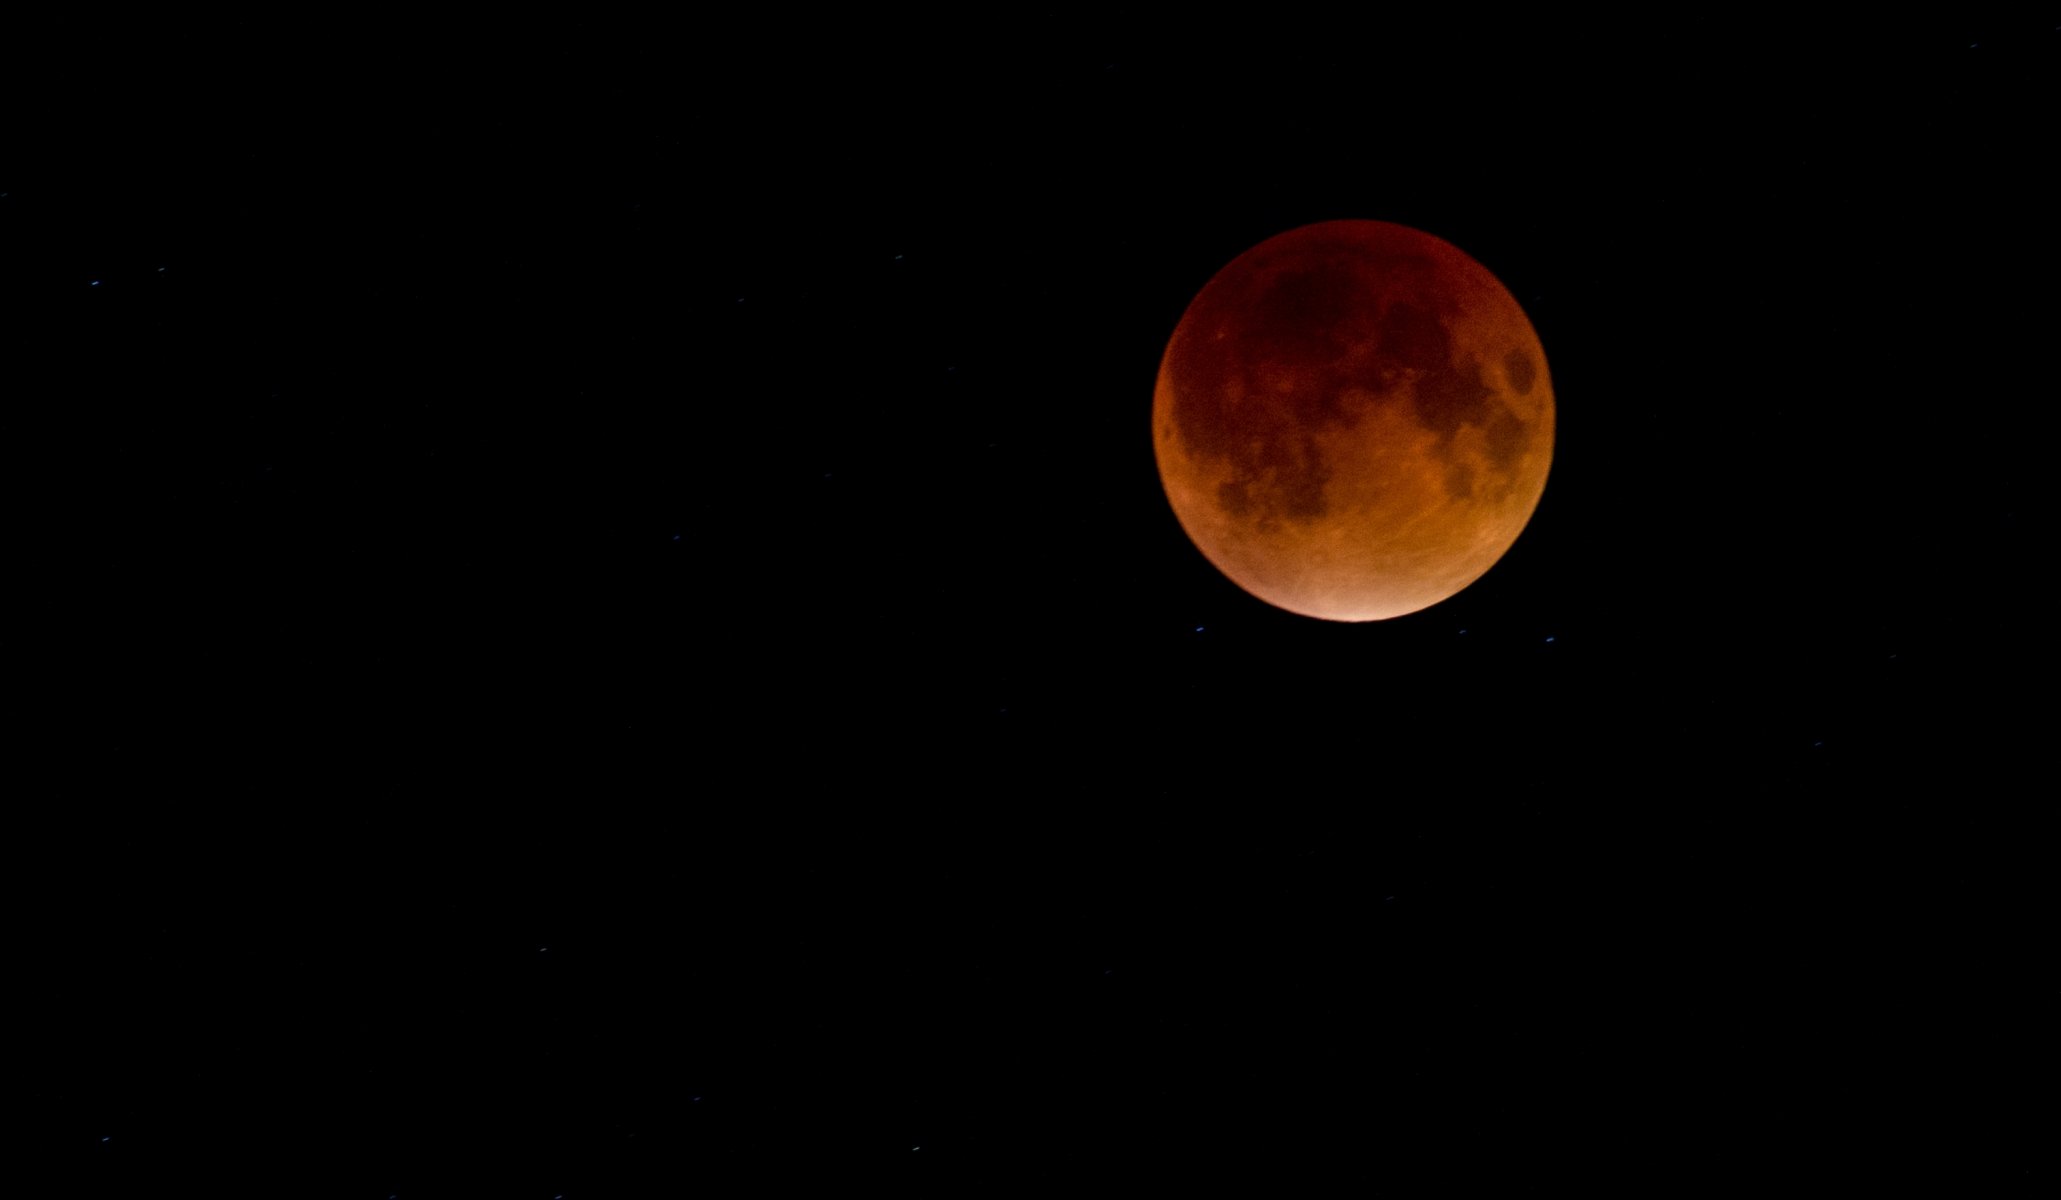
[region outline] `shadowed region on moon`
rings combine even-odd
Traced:
[[[1513,389],[1521,396],[1528,395],[1536,376],[1536,369],[1531,358],[1520,350],[1511,350],[1504,357],[1504,369]]]
[[[1377,619],[1416,610],[1452,594],[1487,570],[1514,540],[1539,500],[1551,458],[1553,403],[1536,334],[1508,291],[1465,253],[1427,234],[1383,222],[1345,220],[1293,230],[1250,250],[1220,272],[1191,303],[1168,345],[1155,395],[1155,445],[1163,481],[1178,518],[1204,554],[1249,592],[1292,611],[1343,620]]]

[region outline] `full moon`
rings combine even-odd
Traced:
[[[1203,555],[1246,592],[1290,612],[1337,621],[1379,621],[1415,612],[1453,596],[1486,573],[1514,544],[1542,497],[1553,451],[1555,408],[1543,347],[1521,306],[1490,272],[1452,244],[1404,225],[1345,219],[1296,228],[1252,247],[1216,274],[1189,305],[1169,341],[1157,378],[1152,416],[1158,471],[1176,517]]]

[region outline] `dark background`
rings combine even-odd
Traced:
[[[2050,24],[1431,23],[1227,28],[1197,50],[1087,27],[808,22],[759,27],[591,22],[439,29],[233,23],[22,38],[0,175],[0,283],[17,343],[5,392],[17,478],[14,658],[24,666],[15,819],[34,1135],[63,1161],[63,1195],[614,1196],[836,1184],[976,1195],[1002,1186],[1469,1193],[1521,1183],[1641,1192],[1691,1181],[1928,1182],[2006,1195],[2052,1188],[2031,1096],[2052,1075],[2051,869],[2040,863],[2052,606],[2037,585],[2057,317],[2051,173],[2058,35]],[[1345,217],[1403,221],[1456,243],[1510,286],[1542,336],[1560,409],[1553,477],[1525,536],[1479,584],[1424,613],[1359,627],[1295,618],[1238,591],[1189,545],[1159,490],[1147,423],[1158,357],[1189,299],[1232,256],[1286,228]]]

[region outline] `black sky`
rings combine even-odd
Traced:
[[[2052,1176],[2018,1096],[2053,1060],[2033,958],[2052,883],[2034,869],[2051,609],[2037,583],[2056,315],[2051,133],[2061,32],[1929,18],[1901,24],[1276,25],[1220,32],[1206,51],[1064,27],[663,28],[603,22],[440,31],[247,24],[54,38],[21,73],[0,168],[0,281],[20,339],[7,389],[23,475],[18,655],[31,666],[18,843],[38,953],[38,1131],[82,1193],[591,1196],[832,1181],[974,1195],[1023,1180],[1087,1193],[1215,1182],[1249,1192],[1483,1190],[1521,1180],[1647,1191],[1698,1181],[1928,1179],[1990,1194]],[[1511,287],[1545,344],[1560,412],[1554,472],[1533,523],[1504,561],[1460,597],[1398,621],[1345,627],[1273,611],[1218,576],[1186,540],[1159,490],[1146,423],[1159,353],[1195,290],[1242,249],[1299,224],[1345,217],[1402,221],[1458,244]]]

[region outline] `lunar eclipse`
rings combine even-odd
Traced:
[[[1553,452],[1555,405],[1543,347],[1519,303],[1485,267],[1442,239],[1399,224],[1344,219],[1293,229],[1252,247],[1216,274],[1189,305],[1168,343],[1154,388],[1153,429],[1158,470],[1175,515],[1193,542],[1226,576],[1259,599],[1297,614],[1338,621],[1377,621],[1416,612],[1454,595],[1484,575],[1514,544],[1542,497]]]

